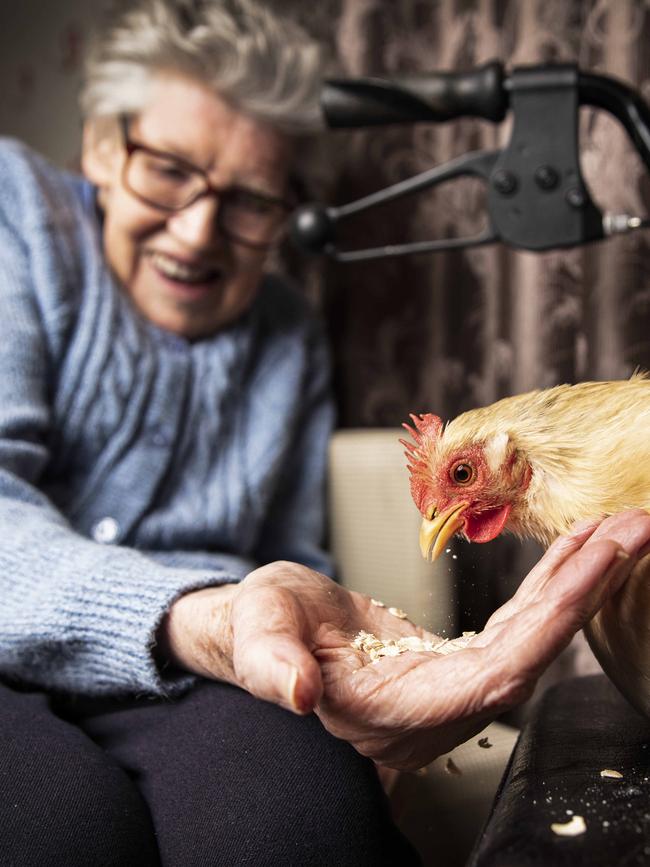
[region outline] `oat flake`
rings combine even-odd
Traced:
[[[459,776],[462,775],[462,771],[456,764],[451,757],[448,757],[445,766],[445,771],[447,774]]]
[[[584,818],[578,815],[574,815],[568,823],[552,823],[550,827],[555,834],[561,836],[577,836],[586,832],[586,824]]]
[[[610,769],[604,769],[600,771],[601,778],[623,779],[623,774],[616,770]]]

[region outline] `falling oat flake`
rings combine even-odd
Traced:
[[[400,619],[406,619],[407,615],[404,611],[398,608],[394,607],[390,607],[386,610],[392,615]]]
[[[460,776],[462,773],[461,769],[458,767],[451,757],[448,757],[445,766],[445,771],[447,774]]]
[[[555,834],[561,836],[577,836],[586,832],[586,824],[584,818],[578,815],[574,815],[568,823],[552,823],[550,827]]]
[[[600,773],[601,778],[606,778],[621,779],[623,778],[623,774],[617,770],[609,769],[602,769]]]
[[[379,600],[372,598],[370,599],[372,605],[378,607],[385,607],[385,603]]]

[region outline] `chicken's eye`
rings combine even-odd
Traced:
[[[469,463],[463,462],[459,462],[452,467],[450,471],[450,475],[453,482],[459,485],[469,485],[474,479],[475,472],[473,467]]]

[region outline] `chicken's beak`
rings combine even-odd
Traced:
[[[421,525],[419,536],[420,548],[422,555],[425,559],[433,561],[438,557],[451,537],[462,527],[464,522],[463,513],[469,504],[463,502],[452,506],[440,514],[435,514],[435,509],[431,509],[430,518],[425,517]]]

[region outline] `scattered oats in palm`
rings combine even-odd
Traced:
[[[369,656],[372,662],[376,662],[381,658],[387,656],[397,656],[407,651],[418,652],[433,652],[441,654],[448,654],[464,648],[471,639],[473,633],[451,640],[446,638],[434,641],[423,639],[416,635],[403,637],[396,639],[379,639],[372,633],[368,633],[362,630],[357,635],[351,644],[356,650],[361,650]]]
[[[417,636],[410,636],[397,639],[381,640],[371,633],[360,631],[352,643],[353,648],[361,650],[370,656],[372,663],[385,656],[397,656],[406,651],[434,651],[438,643],[421,639]]]
[[[406,619],[407,615],[404,611],[398,608],[394,607],[388,607],[388,612],[394,616],[400,619]]]
[[[604,778],[623,779],[623,774],[617,770],[609,769],[604,769],[600,771],[600,776]]]
[[[478,744],[480,748],[488,749],[492,747],[492,743],[490,742],[488,737],[483,737],[478,740]]]
[[[552,823],[550,827],[555,834],[561,836],[576,836],[586,832],[586,824],[583,817],[575,814],[568,823]]]
[[[378,607],[385,607],[385,603],[379,600],[372,598],[371,599],[371,604]]]
[[[447,774],[460,776],[462,773],[461,769],[458,767],[451,757],[448,757],[445,766],[445,771]]]

